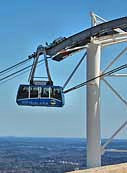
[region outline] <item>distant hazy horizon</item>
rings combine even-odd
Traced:
[[[42,138],[45,139],[43,138],[48,139],[76,139],[83,140],[87,141],[87,139],[82,137],[50,137],[36,136],[0,136],[0,138],[36,138],[34,139],[38,138]],[[127,140],[127,139],[123,138],[116,138],[114,139],[113,140],[113,141],[118,140]],[[102,138],[101,140],[103,141],[104,140],[108,140],[108,138]]]
[[[12,1],[6,0],[4,1],[0,1],[0,21],[1,25],[0,30],[0,71],[25,59],[34,52],[35,52],[39,44],[45,45],[46,42],[50,43],[57,38],[61,36],[64,37],[68,37],[91,27],[91,23],[90,12],[92,11],[108,21],[122,17],[127,16],[127,0],[120,1],[112,0],[109,1],[105,0],[96,0],[92,1],[86,0],[66,0],[62,1],[58,0],[48,0],[44,1],[40,0],[37,1],[33,0],[29,1],[25,0],[20,1],[14,0]],[[65,95],[65,105],[61,108],[33,107],[24,107],[16,105],[16,97],[18,88],[20,84],[28,84],[29,71],[5,83],[0,83],[0,136],[37,137],[47,137],[86,138],[86,86]],[[122,104],[120,100],[116,97],[103,81],[101,81],[101,99],[100,97],[101,105],[101,134],[102,138],[108,138],[122,125],[127,118],[127,114],[126,105]],[[79,60],[84,54],[84,50],[71,56],[60,62],[53,61],[49,61],[49,65],[54,85],[63,86],[68,77],[79,61]],[[102,50],[101,65],[101,71],[127,46],[126,42],[121,44],[106,47]],[[116,89],[125,100],[127,100],[127,78],[111,78],[106,77],[107,81]],[[86,58],[71,80],[66,89],[86,81]],[[127,58],[125,53],[111,69],[127,63]],[[38,67],[35,77],[36,76],[47,76],[45,70],[44,64]],[[119,139],[125,139],[127,135],[126,127],[115,137]],[[25,65],[24,65],[19,67],[24,69]],[[26,66],[31,64],[33,62],[29,62]],[[126,69],[122,72],[127,73]]]

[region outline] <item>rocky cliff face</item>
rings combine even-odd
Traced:
[[[121,163],[123,164],[112,165],[100,167],[88,169],[79,171],[74,171],[69,173],[127,173],[127,163]]]

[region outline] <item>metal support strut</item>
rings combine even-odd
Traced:
[[[52,81],[49,69],[48,64],[47,57],[45,49],[44,50],[44,57],[46,69],[48,77],[48,83],[46,84],[53,85],[53,81]]]
[[[31,83],[29,84],[33,84],[34,76],[37,65],[39,57],[39,53],[37,53],[36,57],[34,59],[32,67],[30,73],[28,81]]]
[[[87,103],[87,167],[89,168],[94,167],[101,166],[101,145],[100,140],[101,142],[100,135],[100,78],[98,78],[93,81],[87,84],[87,99],[86,97]],[[101,46],[99,45],[94,44],[90,43],[88,46],[87,53],[87,80],[88,80],[95,77],[100,75],[100,62]]]

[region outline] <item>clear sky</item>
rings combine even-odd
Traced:
[[[46,42],[50,42],[59,36],[63,36],[67,37],[85,29],[91,26],[89,12],[93,11],[104,18],[109,20],[125,16],[127,16],[127,1],[113,0],[108,1],[106,0],[62,0],[26,0],[19,1],[17,0],[5,0],[0,2],[0,71],[26,58],[30,54],[35,51],[37,46]],[[26,73],[12,80],[0,85],[0,136],[12,136],[57,137],[86,137],[86,88],[79,89],[70,93],[65,96],[65,100],[66,104],[63,108],[25,107],[18,106],[15,101],[17,90],[20,83],[27,83],[28,73]],[[101,90],[101,117],[102,137],[109,137],[113,132],[117,128],[126,120],[127,114],[126,107],[112,93],[102,81]],[[51,71],[54,82],[57,85],[63,85],[69,74],[71,72],[79,58],[83,55],[84,52],[74,55],[59,63],[50,60]],[[127,44],[121,44],[121,45],[105,48],[102,52],[102,69],[110,62],[112,58],[116,56],[120,50],[124,48]],[[86,64],[84,62],[68,86],[69,87],[86,80]],[[108,79],[112,84],[126,99],[127,95],[126,79],[115,79]],[[116,138],[126,138],[127,134],[126,128]],[[125,56],[115,65],[118,65],[126,63],[126,56]],[[39,67],[39,72],[43,73],[44,66]]]

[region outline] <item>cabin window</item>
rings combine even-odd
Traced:
[[[18,94],[18,99],[21,99],[28,98],[29,92],[29,86],[20,86]]]
[[[61,89],[59,88],[54,88],[53,91],[53,98],[60,99],[61,101]]]
[[[42,88],[41,98],[42,97],[49,97],[49,88]]]
[[[33,86],[31,87],[30,88],[30,98],[37,98],[38,96],[38,87]]]

